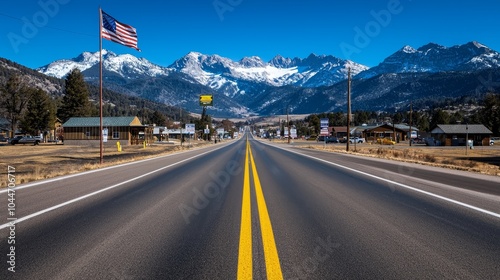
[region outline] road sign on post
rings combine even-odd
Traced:
[[[321,130],[320,135],[323,136],[327,136],[330,134],[328,133],[329,119],[327,118],[323,118],[321,119],[320,120],[320,126]]]
[[[213,95],[200,95],[199,100],[200,107],[201,106],[213,106]]]
[[[187,123],[189,124],[185,124],[185,129],[188,134],[190,134],[190,135],[195,133],[195,124]]]

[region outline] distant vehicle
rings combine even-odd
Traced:
[[[425,139],[419,138],[415,138],[410,140],[412,144],[426,144],[426,143]]]
[[[9,142],[12,146],[13,145],[18,144],[19,140],[23,138],[23,136],[15,136],[15,137],[10,139]]]
[[[363,143],[365,142],[365,138],[353,137],[350,138],[350,143]]]
[[[18,144],[29,144],[38,145],[41,141],[42,143],[42,138],[39,136],[27,136],[21,137],[23,136],[18,136],[11,141],[12,146],[13,145]]]
[[[339,143],[339,141],[337,137],[327,137],[325,141],[327,143]]]
[[[387,145],[395,145],[396,143],[397,142],[393,141],[389,138],[381,138],[377,139],[377,141],[378,144]]]
[[[328,136],[326,136],[321,135],[320,137],[319,135],[316,139],[316,141],[321,142],[325,142],[326,138],[328,138]]]
[[[0,142],[9,142],[9,138],[2,135],[0,135]]]
[[[491,137],[490,140],[490,145],[495,145],[495,143],[500,143],[500,137]]]

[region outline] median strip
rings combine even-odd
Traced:
[[[241,280],[245,279],[251,280],[253,271],[252,258],[252,243],[251,220],[251,208],[250,185],[250,180],[248,156],[249,152],[249,144],[247,140],[245,161],[244,168],[244,180],[242,204],[241,222],[240,235],[239,250],[238,261],[238,268],[237,279]]]
[[[271,222],[268,211],[257,170],[249,142],[247,139],[247,144],[245,160],[244,183],[242,209],[242,218],[240,236],[240,243],[238,265],[238,279],[252,279],[252,267],[251,232],[251,218],[250,181],[249,162],[250,160],[252,171],[252,175],[254,179],[254,184],[263,245],[266,268],[267,279],[283,279],[279,258]],[[248,243],[251,243],[248,249]]]

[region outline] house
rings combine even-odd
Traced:
[[[363,137],[368,141],[375,141],[379,138],[389,138],[394,141],[405,141],[409,138],[406,130],[398,127],[397,125],[395,126],[385,123],[387,124],[364,126],[362,126],[363,130]]]
[[[4,118],[0,118],[0,136],[7,138],[12,137],[11,132],[11,128],[10,121]]]
[[[331,135],[340,139],[341,138],[347,137],[347,126],[332,126],[334,127],[329,127],[329,135]]]
[[[104,134],[104,141],[106,145],[116,145],[116,142],[120,142],[121,145],[134,145],[143,144],[144,141],[151,142],[153,141],[153,129],[148,126],[142,125],[140,121],[135,115],[131,117],[103,117],[103,125]],[[100,135],[100,117],[72,117],[62,125],[63,131],[64,144],[83,145],[99,145]]]
[[[465,146],[466,139],[472,140],[474,145],[480,145],[485,146],[489,145],[490,139],[492,135],[492,132],[482,124],[454,124],[450,125],[440,124],[435,127],[431,132],[432,137],[437,140],[441,142],[445,146]]]

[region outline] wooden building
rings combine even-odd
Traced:
[[[473,145],[480,146],[485,146],[489,145],[490,139],[492,135],[492,132],[482,124],[460,124],[446,125],[442,124],[436,126],[431,132],[432,137],[440,142],[443,146],[465,146],[466,139],[473,141]]]
[[[363,130],[363,137],[368,141],[374,142],[380,138],[388,138],[392,140],[397,142],[402,141],[406,141],[408,138],[408,132],[401,128],[397,126],[393,126],[392,124],[381,124],[383,125],[362,126]]]
[[[106,145],[116,145],[116,142],[120,142],[121,145],[142,145],[144,141],[151,144],[153,141],[153,128],[151,127],[142,125],[139,119],[135,117],[103,117],[103,130],[108,132],[105,134],[104,140]],[[65,144],[84,145],[99,145],[100,135],[99,129],[100,127],[100,117],[75,117],[70,119],[62,125],[63,129],[63,133],[62,136]]]

